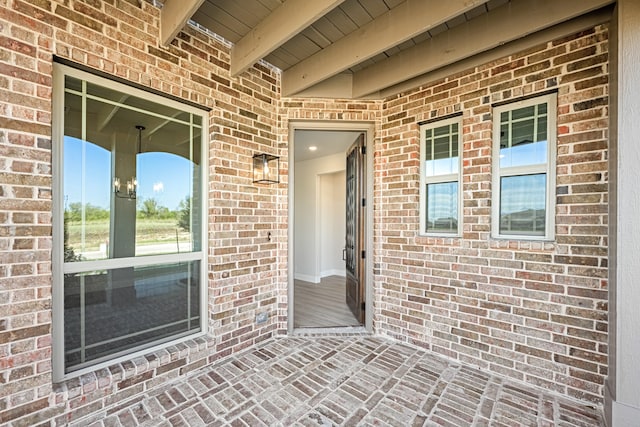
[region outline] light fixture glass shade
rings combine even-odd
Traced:
[[[122,186],[123,186],[119,177],[115,176],[113,182],[113,191],[116,197],[121,198],[125,198],[131,200],[135,200],[137,196],[138,182],[136,176],[131,177],[126,183],[126,195],[121,194]],[[136,156],[141,153],[141,135],[142,131],[146,129],[145,126],[139,125],[134,126],[138,132],[136,152]]]
[[[276,184],[279,183],[279,157],[264,153],[253,155],[253,183],[272,183]]]
[[[113,189],[116,196],[120,198],[136,199],[136,195],[138,186],[137,178],[134,176],[126,182],[126,195],[121,195],[122,184],[119,177],[115,177],[113,183]]]

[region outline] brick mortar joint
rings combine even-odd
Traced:
[[[404,344],[414,349],[424,351],[428,351],[437,357],[449,362],[454,366],[465,365],[472,365],[476,357],[467,358],[463,361],[451,357],[445,354],[428,350],[424,347],[414,343],[412,337],[400,335],[396,332],[389,330],[384,330],[384,332],[373,335],[379,337]],[[563,394],[523,380],[503,375],[501,376],[493,371],[489,371],[489,375],[493,378],[503,378],[506,383],[510,382],[525,388],[533,387],[548,395],[565,400],[568,400],[578,404],[585,404],[584,400],[577,399],[569,394]],[[605,403],[601,401],[597,403],[592,403],[595,407],[602,411]],[[476,365],[477,369],[481,369],[480,365]],[[395,338],[399,336],[401,339]]]
[[[141,354],[138,358],[147,359],[144,368],[140,369],[141,365],[134,365],[132,370],[122,365],[135,359],[129,358],[122,362],[97,368],[88,372],[53,383],[52,399],[62,398],[68,400],[72,394],[74,399],[80,396],[85,396],[98,390],[108,390],[116,386],[120,382],[132,379],[151,372],[151,378],[157,378],[167,374],[173,370],[157,374],[158,369],[172,364],[179,360],[186,360],[177,369],[203,359],[209,359],[213,354],[217,337],[208,332],[206,335],[186,340],[150,353]],[[108,375],[101,375],[100,372],[108,372]],[[162,362],[168,355],[169,361]],[[192,356],[201,356],[192,360]],[[90,400],[88,404],[92,403],[96,400]],[[106,382],[101,384],[106,377]],[[207,341],[201,343],[203,339]],[[186,350],[186,355],[182,353]],[[90,387],[95,384],[95,388]],[[79,390],[79,394],[74,393]]]

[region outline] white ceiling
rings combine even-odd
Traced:
[[[362,132],[356,131],[308,130],[296,130],[294,137],[294,162],[298,162],[327,156],[339,153],[345,153],[351,145]],[[308,150],[310,146],[316,146],[318,150],[314,151]]]

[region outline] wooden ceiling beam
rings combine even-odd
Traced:
[[[232,47],[230,71],[234,78],[289,40],[331,10],[340,4],[345,0],[287,0],[264,19]]]
[[[517,0],[497,8],[482,16],[437,35],[430,39],[376,64],[354,73],[352,93],[354,98],[362,97],[432,71],[497,47],[512,41],[611,4],[614,0]]]
[[[384,98],[422,86],[428,85],[433,82],[478,66],[536,47],[549,41],[574,34],[581,31],[590,29],[598,25],[609,22],[612,17],[613,5],[606,7],[561,23],[547,29],[532,34],[465,59],[445,67],[440,68],[393,86],[375,92],[370,95],[379,98]],[[349,92],[342,92],[351,94],[352,87],[349,87]]]
[[[121,108],[119,104],[124,104],[124,102],[131,96],[126,94],[121,96],[116,102],[116,104],[104,104],[103,106],[97,114],[97,122],[96,127],[98,132],[102,132],[106,126],[110,123],[112,119],[119,110]]]
[[[184,27],[188,21],[202,4],[205,0],[165,0],[162,8],[160,12],[160,38],[161,46],[168,46],[174,38]]]
[[[359,99],[382,99],[423,86],[429,85],[436,81],[464,71],[535,47],[547,42],[579,32],[610,21],[613,13],[613,5],[606,7],[558,24],[552,27],[513,41],[441,68],[432,71],[372,93]],[[326,98],[339,99],[344,98],[349,99],[353,98],[352,89],[352,74],[339,74],[306,89],[295,96],[297,97]]]
[[[433,28],[486,2],[488,0],[407,0],[319,52],[284,71],[283,76],[282,90],[284,96],[291,96],[349,68],[354,65],[372,57]]]

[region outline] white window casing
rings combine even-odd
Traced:
[[[424,236],[443,237],[459,237],[462,233],[462,220],[463,216],[462,201],[462,159],[463,155],[462,134],[462,116],[434,121],[420,125],[420,191],[419,195],[420,229],[419,234]],[[443,226],[440,231],[432,221],[437,221],[437,218],[429,219],[429,209],[435,212],[436,206],[429,201],[428,192],[429,186],[442,186],[447,184],[456,184],[456,193],[453,201],[455,205],[455,212],[441,212],[449,217],[441,218],[441,222],[448,223],[449,227]],[[436,145],[436,133],[440,133],[440,139],[448,138],[447,146],[449,151],[446,156],[437,156],[435,151]],[[438,166],[437,160],[444,161],[444,165]],[[451,223],[454,219],[456,222],[455,226]]]
[[[491,237],[498,239],[552,241],[555,237],[555,202],[557,126],[557,95],[554,93],[493,107],[492,204],[492,218]],[[520,191],[507,191],[504,184],[527,180],[528,186],[520,184]],[[537,198],[537,202],[532,200],[534,194],[541,191],[544,186],[544,195]],[[544,202],[544,218],[540,218],[540,205]],[[519,221],[521,225],[511,230],[512,223]],[[523,135],[528,135],[530,130],[534,140],[526,139]],[[507,210],[510,205],[513,212],[501,214],[503,210]],[[523,132],[519,137],[514,135],[519,129]],[[544,222],[544,230],[540,230],[538,224]],[[543,178],[545,182],[543,186],[538,183]],[[544,141],[537,136],[545,134]],[[545,153],[540,152],[545,145]],[[509,197],[509,203],[504,202]],[[527,215],[531,216],[529,221]]]

